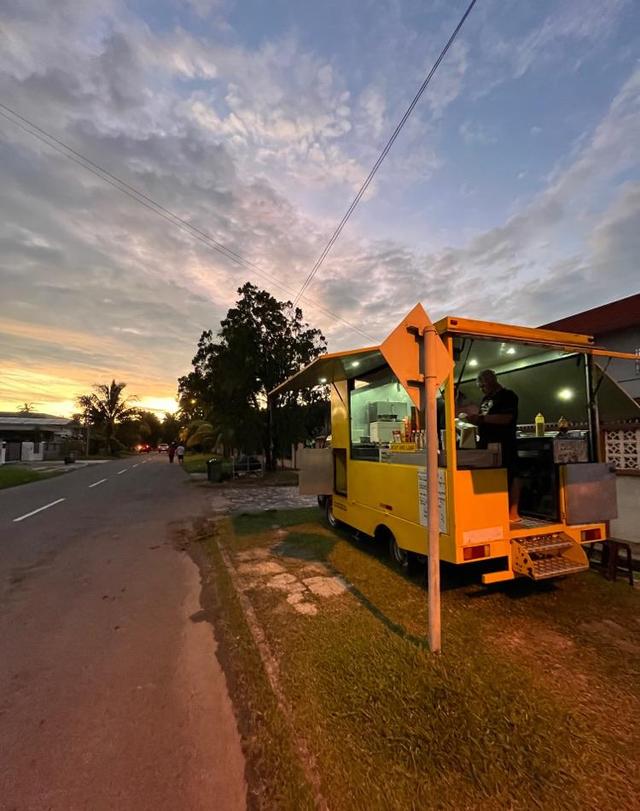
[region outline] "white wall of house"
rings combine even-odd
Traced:
[[[23,441],[21,451],[21,460],[27,462],[42,461],[44,457],[44,443],[42,442],[38,443],[38,450],[35,450],[35,443],[31,441]]]
[[[633,476],[617,475],[618,518],[612,521],[610,527],[611,537],[629,541],[640,542],[640,476]]]

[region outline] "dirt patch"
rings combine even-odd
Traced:
[[[609,644],[624,652],[634,654],[640,653],[640,645],[629,637],[629,631],[621,625],[614,621],[609,619],[604,619],[587,623],[582,623],[579,627],[580,630],[588,634],[593,635],[601,641]]]
[[[571,639],[555,631],[545,628],[532,628],[525,631],[512,629],[496,635],[494,639],[499,644],[511,650],[519,649],[532,651],[537,655],[542,651],[564,652],[574,650],[575,642]]]

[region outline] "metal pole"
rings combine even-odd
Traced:
[[[428,633],[430,650],[435,653],[439,653],[441,649],[440,565],[440,542],[438,478],[438,439],[436,398],[437,392],[436,367],[436,349],[437,333],[432,324],[424,330],[424,360],[426,459],[428,563]]]
[[[587,395],[587,402],[588,410],[587,417],[588,421],[589,451],[590,461],[595,462],[600,462],[599,410],[598,412],[597,396],[594,384],[594,366],[592,356],[586,356],[585,361],[585,384]]]
[[[88,415],[86,418],[86,458],[89,459],[90,441],[90,421]]]
[[[265,463],[265,468],[271,470],[277,470],[277,463],[275,460],[273,434],[273,406],[274,408],[273,398],[268,396],[267,402],[268,408],[268,446]]]

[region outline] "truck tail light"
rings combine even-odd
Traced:
[[[474,546],[464,547],[463,556],[464,561],[474,560],[488,557],[490,553],[490,549],[489,545],[478,545]]]
[[[592,528],[590,529],[581,530],[581,541],[583,542],[601,540],[602,538],[601,528]]]

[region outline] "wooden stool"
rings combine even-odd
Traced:
[[[627,542],[616,539],[610,539],[602,541],[597,541],[591,544],[588,555],[590,561],[596,544],[601,544],[602,548],[601,553],[600,563],[604,571],[604,576],[610,580],[615,581],[619,571],[623,572],[628,576],[629,584],[633,587],[634,583],[632,554],[630,544]],[[626,569],[620,566],[620,552],[626,552]]]

